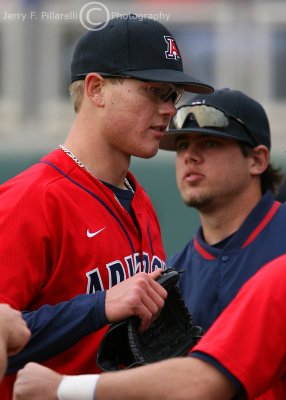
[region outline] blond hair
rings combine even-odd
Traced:
[[[84,80],[79,80],[72,82],[72,83],[69,88],[70,95],[73,103],[74,109],[75,112],[78,113],[80,109],[82,102],[84,94]]]

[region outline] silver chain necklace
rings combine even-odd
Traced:
[[[61,150],[67,154],[78,166],[84,169],[88,172],[90,173],[90,172],[86,166],[69,150],[64,146],[61,143],[59,146]]]
[[[61,150],[65,153],[80,167],[84,169],[90,174],[93,176],[93,175],[85,165],[69,150],[64,145],[60,144],[59,146]],[[129,182],[127,178],[124,179],[124,184],[127,189],[132,191],[133,195],[134,194],[134,190]],[[116,200],[120,203],[115,194],[114,195]]]

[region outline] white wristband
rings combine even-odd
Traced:
[[[97,381],[101,375],[82,375],[68,376],[64,376],[58,388],[57,393],[58,400],[94,400],[95,389]]]

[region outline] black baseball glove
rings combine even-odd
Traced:
[[[179,273],[172,269],[168,269],[156,280],[167,290],[168,295],[163,308],[158,318],[153,322],[149,328],[142,333],[139,333],[140,318],[133,317],[118,323],[111,324],[102,341],[97,354],[97,365],[104,371],[109,371],[135,367],[173,357],[182,356],[186,355],[202,336],[204,332],[202,328],[193,325],[192,318],[185,305],[178,287]]]

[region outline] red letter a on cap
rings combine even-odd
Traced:
[[[181,60],[181,57],[177,46],[174,39],[170,36],[164,36],[165,41],[167,44],[167,51],[165,51],[165,55],[167,59]]]

